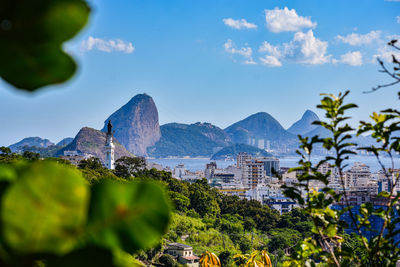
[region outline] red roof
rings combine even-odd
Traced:
[[[188,260],[195,260],[200,258],[198,257],[193,255],[191,256],[181,256],[181,258]]]

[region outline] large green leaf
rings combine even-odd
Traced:
[[[103,267],[112,267],[121,266],[114,263],[113,254],[111,250],[104,248],[92,246],[71,251],[73,252],[66,255],[57,257],[51,257],[44,260],[46,267],[86,267],[90,266]]]
[[[20,169],[18,180],[9,186],[4,194],[1,206],[2,234],[8,246],[18,253],[36,253],[40,252],[61,253],[67,252],[75,245],[78,238],[81,234],[86,224],[88,201],[89,203],[89,193],[88,186],[79,172],[68,167],[63,166],[53,162],[38,161],[30,165],[22,172]]]
[[[40,87],[52,84],[61,83],[70,78],[76,70],[76,65],[72,58],[62,50],[62,46],[63,42],[70,39],[82,29],[87,22],[90,9],[84,0],[1,0],[0,5],[0,76],[5,80],[18,88],[32,91]]]
[[[92,195],[89,216],[89,231],[92,239],[95,243],[112,248],[120,248],[130,253],[132,253],[140,249],[148,247],[158,242],[162,235],[166,232],[170,217],[170,210],[169,203],[163,190],[157,185],[153,183],[141,182],[129,182],[123,183],[110,181],[106,181],[92,187]]]

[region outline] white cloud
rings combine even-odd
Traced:
[[[319,39],[315,37],[312,30],[309,30],[307,33],[299,32],[296,33],[293,39],[290,43],[284,45],[284,51],[285,59],[293,61],[297,63],[308,64],[314,65],[315,64],[322,64],[330,62],[331,55],[326,55],[328,43]]]
[[[257,25],[246,21],[245,19],[235,20],[231,18],[227,18],[223,19],[224,24],[230,27],[237,29],[256,29],[257,27]]]
[[[371,31],[370,33],[364,34],[353,33],[349,34],[346,36],[342,36],[340,35],[336,36],[336,39],[344,43],[348,44],[352,46],[356,46],[370,44],[374,41],[379,41],[381,32],[379,31]]]
[[[267,54],[263,57],[259,58],[262,64],[265,65],[273,67],[278,67],[282,66],[282,64],[280,60],[279,60],[282,56],[281,52],[278,46],[274,46],[269,43],[265,40],[261,46],[260,46],[258,51],[261,53],[265,53]]]
[[[268,53],[276,57],[280,57],[281,55],[281,53],[278,46],[274,46],[269,43],[266,41],[265,40],[261,46],[260,46],[258,51],[262,53]]]
[[[133,52],[135,48],[131,42],[125,42],[119,39],[114,39],[106,40],[90,36],[87,40],[82,42],[82,48],[84,51],[88,51],[96,49],[97,50],[110,53],[111,52],[116,51],[125,53],[129,54]]]
[[[355,52],[349,52],[340,56],[340,62],[351,66],[361,66],[362,64],[362,56],[361,52],[357,51],[353,51]]]
[[[226,52],[234,55],[236,54],[241,56],[245,58],[244,64],[256,64],[252,57],[252,52],[253,54],[252,48],[248,47],[243,47],[239,49],[237,48],[231,39],[228,39],[224,44],[224,48]]]
[[[281,61],[277,58],[277,57],[269,55],[265,55],[265,57],[261,57],[259,58],[262,64],[265,65],[272,67],[281,67],[282,65]]]
[[[282,66],[282,61],[287,61],[295,63],[312,65],[317,64],[322,64],[331,62],[331,55],[327,55],[327,51],[328,43],[320,40],[314,36],[313,31],[309,29],[308,33],[298,32],[294,35],[292,42],[286,43],[279,46],[275,46],[265,41],[259,48],[258,52],[267,54],[265,56],[260,58],[262,64],[275,67]]]
[[[400,51],[394,49],[386,45],[377,50],[377,53],[373,56],[372,63],[376,63],[377,58],[381,58],[380,59],[389,63],[391,63],[393,60],[392,56],[394,55],[397,59],[400,59]]]
[[[265,10],[266,25],[269,30],[276,33],[280,32],[289,31],[298,31],[304,28],[316,28],[317,23],[311,21],[310,17],[303,17],[298,15],[294,9],[289,10],[286,6],[282,9],[276,8],[272,10]]]

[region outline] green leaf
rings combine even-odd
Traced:
[[[63,166],[53,162],[39,161],[34,163],[22,171],[20,169],[18,180],[8,187],[4,195],[1,208],[1,216],[3,228],[3,236],[8,246],[20,253],[64,253],[69,251],[76,243],[77,239],[86,223],[87,206],[89,195],[88,189],[85,181],[79,172],[68,167]]]
[[[91,246],[76,250],[66,255],[58,257],[50,257],[49,259],[45,259],[45,266],[48,267],[72,267],[70,266],[79,267],[95,266],[100,267],[113,267],[118,265],[114,264],[113,255],[112,251],[105,248]]]
[[[63,42],[70,39],[82,29],[87,22],[90,9],[84,0],[43,0],[39,1],[21,0],[5,0],[0,2],[0,20],[2,24],[0,31],[0,76],[5,80],[18,88],[30,91],[33,91],[40,87],[52,84],[62,83],[71,77],[74,73],[76,69],[76,65],[72,58],[62,50]]]
[[[153,183],[143,182],[135,182],[120,183],[107,180],[92,187],[92,196],[89,215],[89,234],[94,243],[114,249],[121,248],[127,252],[132,253],[140,249],[156,244],[167,229],[170,218],[170,210],[169,203],[163,190],[157,185]]]

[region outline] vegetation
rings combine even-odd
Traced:
[[[315,136],[311,138],[298,136],[302,144],[298,153],[301,157],[298,167],[291,170],[303,173],[298,177],[299,182],[294,187],[286,187],[285,193],[297,201],[302,207],[304,212],[312,219],[313,225],[312,231],[315,236],[306,238],[297,245],[290,258],[285,262],[285,266],[303,266],[328,265],[341,266],[345,265],[356,266],[395,266],[400,257],[398,224],[400,220],[399,213],[399,200],[400,196],[395,189],[399,184],[399,174],[395,172],[393,155],[400,152],[400,139],[397,134],[400,129],[400,111],[393,109],[388,109],[371,115],[372,122],[361,121],[356,134],[370,133],[376,142],[373,146],[357,147],[357,144],[350,141],[351,137],[350,133],[356,131],[346,121],[350,118],[347,114],[347,110],[358,107],[353,103],[346,104],[345,99],[349,91],[337,96],[329,94],[325,95],[317,107],[325,111],[326,121],[314,122],[323,127],[331,134],[327,137],[322,138]],[[372,152],[375,156],[389,185],[389,191],[382,191],[375,200],[364,203],[357,207],[351,206],[345,183],[344,170],[348,158],[356,153],[353,148]],[[323,174],[318,171],[318,167],[327,162],[337,168],[340,177],[341,191],[337,192],[330,188],[328,178],[331,173]],[[393,56],[394,69],[392,73],[388,70],[382,61],[378,60],[384,72],[396,80],[389,84],[373,88],[373,91],[399,83],[400,62]],[[325,149],[333,152],[332,156],[328,156],[316,164],[311,163],[310,159],[316,144],[322,144]],[[326,185],[319,193],[309,188],[312,181],[318,181]],[[380,159],[384,156],[391,158],[391,166],[385,166]],[[345,204],[339,209],[334,209],[331,205],[340,202]],[[398,49],[395,39],[388,44]],[[375,218],[382,223],[375,225],[371,223]],[[351,236],[347,235],[344,230],[352,229]],[[350,222],[343,219],[345,214],[350,218]],[[302,188],[306,193],[302,194]]]

